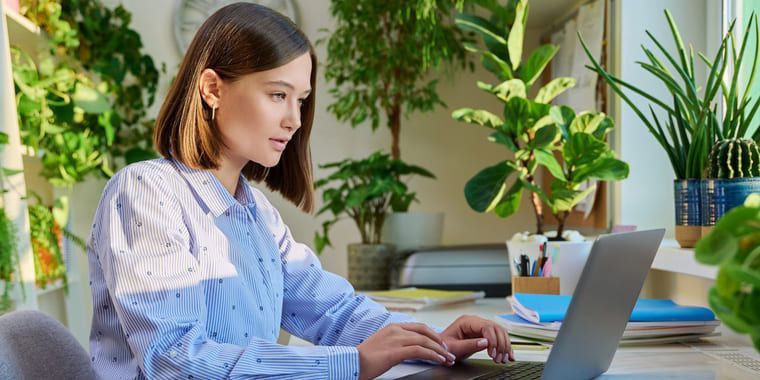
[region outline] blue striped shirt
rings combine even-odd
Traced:
[[[359,358],[356,346],[379,329],[389,323],[414,321],[408,315],[388,312],[381,305],[357,294],[345,279],[322,269],[319,260],[307,246],[296,242],[278,212],[260,191],[250,186],[242,175],[234,196],[228,192],[210,171],[193,169],[173,160],[159,159],[130,165],[117,173],[106,185],[95,216],[88,248],[90,279],[94,310],[90,338],[91,359],[97,374],[106,379],[177,379],[256,378],[353,379],[359,376]],[[276,342],[281,328],[316,345],[312,347],[282,346]]]

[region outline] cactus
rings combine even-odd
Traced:
[[[707,166],[705,170],[705,178],[719,178],[730,179],[735,178],[760,177],[760,149],[756,143],[750,139],[737,139],[719,140],[712,148],[708,158]]]

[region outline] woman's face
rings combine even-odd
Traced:
[[[288,142],[301,125],[301,105],[311,92],[310,78],[312,69],[310,54],[306,53],[286,64],[270,70],[248,74],[233,82],[222,82],[220,86],[220,101],[215,116],[216,124],[222,135],[226,148],[225,154],[229,159],[242,167],[249,161],[253,161],[265,167],[273,167],[278,163],[284,150],[289,149]]]

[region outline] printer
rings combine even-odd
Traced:
[[[452,246],[446,246],[408,250],[398,255],[391,268],[391,288],[412,287],[448,290],[465,290],[484,291],[487,297],[503,297],[511,294],[511,283],[510,266],[507,249],[504,243],[496,244]]]

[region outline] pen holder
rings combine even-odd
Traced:
[[[544,294],[559,294],[560,290],[560,277],[540,277],[518,276],[512,276],[512,294],[517,293]]]

